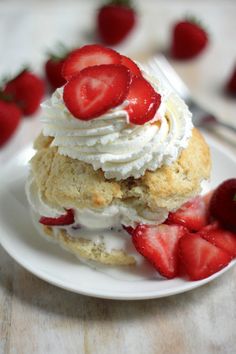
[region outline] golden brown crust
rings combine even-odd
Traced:
[[[155,206],[171,208],[175,203],[179,204],[179,202],[184,196],[184,199],[191,197],[191,196],[200,192],[200,182],[204,179],[208,179],[210,174],[211,166],[210,152],[209,148],[201,134],[197,129],[193,129],[193,134],[191,139],[187,148],[183,150],[178,160],[170,166],[165,166],[153,172],[147,171],[145,175],[142,178],[142,183],[147,189],[147,204],[153,209]]]
[[[80,258],[86,259],[91,261],[95,261],[103,264],[120,266],[135,265],[136,263],[135,259],[132,255],[128,255],[125,251],[121,250],[113,250],[109,252],[105,249],[104,243],[95,243],[89,240],[83,238],[83,235],[79,238],[74,239],[63,229],[59,230],[54,234],[51,227],[45,226],[44,225],[43,230],[44,234],[61,245],[65,249]]]
[[[109,181],[105,180],[102,171],[94,171],[90,165],[61,155],[57,153],[57,148],[51,146],[50,148],[42,149],[38,151],[31,161],[32,170],[36,180],[37,185],[45,199],[49,201],[52,205],[66,207],[76,207],[80,208],[89,207],[99,208],[110,204],[114,198],[121,198],[121,192],[119,184],[113,181]]]
[[[53,140],[53,138],[48,136],[44,136],[42,132],[41,132],[37,138],[35,139],[34,144],[34,149],[38,150],[49,147],[51,143]]]
[[[192,137],[187,148],[182,151],[178,160],[169,166],[163,166],[153,172],[147,171],[143,177],[137,179],[131,178],[119,181],[105,179],[103,172],[101,170],[95,171],[89,164],[73,159],[69,157],[60,155],[55,147],[50,147],[50,141],[45,139],[42,135],[37,141],[38,151],[31,161],[32,171],[39,189],[46,201],[50,202],[51,205],[73,208],[103,208],[115,202],[119,201],[137,208],[150,208],[151,211],[155,211],[159,208],[162,207],[172,210],[179,207],[186,200],[199,193],[201,180],[209,178],[211,166],[209,149],[204,139],[197,129],[193,129]]]

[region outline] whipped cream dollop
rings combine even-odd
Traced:
[[[143,125],[135,125],[129,123],[129,117],[125,108],[128,103],[127,101],[96,118],[88,121],[84,121],[73,117],[66,107],[63,100],[63,88],[57,89],[49,100],[42,104],[43,112],[42,120],[43,124],[43,135],[55,137],[51,145],[57,146],[59,153],[92,165],[95,170],[102,168],[107,179],[113,178],[117,180],[125,179],[129,177],[139,178],[148,170],[153,171],[165,164],[170,164],[176,160],[182,149],[186,147],[191,134],[192,128],[191,114],[188,109],[183,100],[178,97],[175,93],[167,91],[156,78],[142,70],[142,74],[146,79],[162,97],[162,101],[160,106],[152,120]]]
[[[125,204],[120,201],[105,208],[99,209],[78,208],[74,209],[75,224],[78,224],[89,229],[105,229],[122,225],[135,227],[138,223],[149,224],[157,223],[159,224],[165,221],[168,215],[168,210],[165,208],[159,208],[157,211],[153,212],[148,209],[137,210],[134,206]],[[26,194],[31,207],[34,211],[36,213],[42,216],[55,218],[65,214],[65,208],[52,206],[44,197],[37,186],[35,179],[32,173],[28,177],[26,184]]]

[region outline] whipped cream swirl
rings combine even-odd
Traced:
[[[43,114],[41,121],[44,123],[43,130],[44,135],[54,137],[52,145],[57,146],[59,153],[92,165],[95,170],[102,168],[107,179],[113,178],[117,180],[125,179],[129,177],[139,178],[148,170],[153,171],[165,164],[170,164],[176,160],[182,149],[186,147],[191,134],[192,128],[191,114],[184,102],[176,94],[166,91],[156,79],[143,71],[143,75],[149,82],[162,96],[162,102],[154,118],[150,121],[143,125],[134,125],[129,123],[129,117],[125,107],[128,103],[127,101],[95,119],[84,121],[77,119],[69,112],[64,103],[62,95],[63,88],[57,89],[49,100],[42,104]]]

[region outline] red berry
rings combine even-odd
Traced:
[[[206,278],[217,272],[223,268],[228,265],[232,258],[232,256],[226,252],[212,244],[204,239],[198,234],[187,234],[181,238],[179,242],[179,252],[180,258],[184,266],[186,272],[189,276],[191,280],[198,280]]]
[[[201,53],[206,46],[208,42],[208,38],[207,34],[203,28],[197,23],[186,20],[176,23],[173,29],[173,35],[171,49],[171,53],[174,58],[181,59],[187,59],[192,58]]]
[[[66,81],[62,76],[62,68],[65,61],[65,59],[58,59],[58,60],[49,58],[45,64],[45,71],[47,79],[52,87],[54,89],[58,88],[62,86],[66,83]]]
[[[133,234],[134,228],[130,226],[128,226],[122,225],[123,229],[131,235]]]
[[[36,112],[43,97],[44,91],[44,83],[42,79],[27,70],[25,70],[16,77],[10,81],[6,83],[6,85],[4,89],[4,93],[10,95],[12,99],[19,107],[25,115],[30,115]]]
[[[15,103],[0,100],[0,147],[3,146],[14,133],[16,130],[20,122],[21,118],[21,112],[20,110]]]
[[[227,230],[221,228],[217,222],[214,223],[209,225],[203,228],[199,233],[202,237],[219,248],[229,253],[232,257],[236,257],[236,233],[231,232]]]
[[[221,222],[224,226],[230,229],[236,229],[236,177],[231,179],[227,180],[222,183],[218,187],[214,192],[210,204],[210,211],[211,215]]]
[[[182,205],[176,212],[169,213],[167,224],[177,224],[185,226],[190,231],[198,231],[208,223],[208,218],[209,198],[207,197],[205,198],[201,196],[198,196]]]
[[[131,8],[126,6],[116,5],[105,5],[99,9],[97,20],[97,24],[98,32],[103,42],[109,45],[113,45],[117,44],[123,40],[130,32],[134,26],[136,22],[136,15],[135,11]]]
[[[226,85],[226,88],[227,92],[233,95],[236,95],[236,65],[234,69],[234,70],[231,75]]]
[[[64,88],[63,98],[66,106],[71,113],[77,118],[84,120],[89,120],[95,118],[104,113],[108,110],[122,103],[127,96],[130,84],[130,72],[124,65],[115,65],[111,64],[109,65],[103,65],[88,67],[83,70],[69,81]]]
[[[142,74],[139,68],[135,62],[129,58],[125,56],[121,56],[121,64],[125,66],[130,70],[133,75],[138,76],[142,76]]]
[[[149,83],[149,82],[142,77],[133,76],[128,95],[127,99],[129,103],[126,109],[129,115],[130,123],[140,125],[144,124],[149,121],[154,117],[157,110],[160,105],[161,101],[161,97],[153,88]]]
[[[121,55],[112,49],[99,45],[87,45],[82,47],[71,52],[71,53],[66,60],[63,66],[62,71],[62,75],[67,81],[77,74],[82,70],[87,67],[106,64],[121,64]]]
[[[139,253],[143,255],[158,271],[159,273],[168,278],[173,278],[177,275],[178,271],[178,243],[181,237],[186,233],[186,229],[184,227],[176,225],[165,225],[163,224],[158,226],[146,225],[141,225],[137,226],[132,235],[132,239],[135,247]]]
[[[49,226],[58,226],[69,225],[74,223],[74,214],[72,209],[68,209],[66,214],[60,216],[56,218],[46,217],[41,217],[39,221],[41,224]]]

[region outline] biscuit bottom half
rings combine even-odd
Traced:
[[[97,262],[108,265],[125,266],[134,266],[137,262],[137,258],[133,254],[135,252],[134,247],[132,247],[132,244],[130,235],[126,235],[122,237],[127,237],[127,241],[131,244],[127,247],[133,249],[131,255],[123,249],[118,249],[108,250],[103,242],[96,243],[83,237],[83,233],[76,238],[71,237],[68,232],[64,229],[54,229],[51,227],[46,226],[42,226],[42,231],[47,238],[52,241],[56,241],[62,248],[68,251],[73,254],[80,259],[84,259]]]

